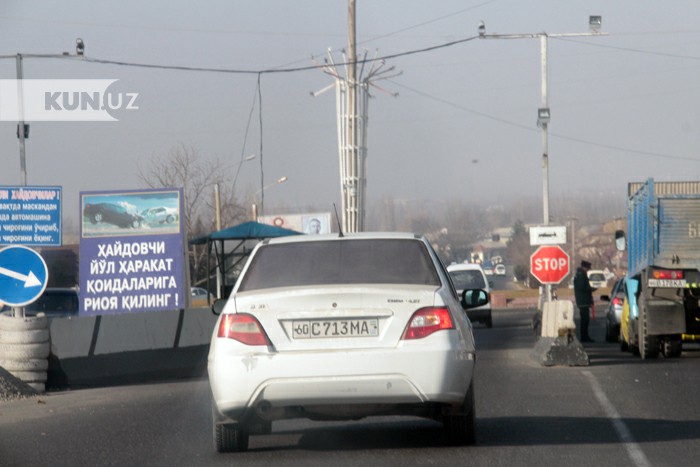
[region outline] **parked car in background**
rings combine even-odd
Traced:
[[[144,219],[140,214],[129,211],[124,205],[113,203],[95,203],[93,204],[86,204],[83,213],[84,216],[89,219],[92,224],[105,223],[111,224],[123,228],[139,228]]]
[[[481,306],[468,309],[467,314],[470,320],[483,323],[490,328],[492,327],[492,309],[490,301],[491,286],[481,265],[474,263],[461,263],[449,265],[447,268],[449,274],[458,293],[461,294],[463,290],[470,289],[483,289],[489,297],[488,303]]]
[[[201,287],[191,287],[191,307],[206,307],[210,306],[213,302],[214,296],[205,289]]]
[[[208,373],[212,396],[213,433],[217,451],[246,451],[251,434],[270,434],[273,421],[291,418],[307,418],[317,420],[355,420],[374,415],[408,415],[429,418],[442,422],[446,441],[452,444],[472,444],[475,440],[474,368],[476,353],[472,328],[462,308],[484,304],[489,298],[483,290],[466,290],[460,300],[447,273],[427,240],[411,234],[389,233],[328,234],[282,237],[256,244],[228,300],[218,300],[212,308],[220,314],[213,333],[208,360]]]
[[[620,338],[620,329],[622,316],[623,304],[626,295],[625,276],[615,282],[611,290],[611,295],[601,295],[600,298],[603,302],[609,302],[605,312],[606,322],[606,342],[618,342]]]
[[[587,274],[588,276],[591,287],[595,289],[606,287],[608,281],[603,270],[589,270]]]
[[[39,313],[43,313],[49,318],[77,316],[79,312],[79,297],[77,288],[46,288],[44,292],[32,303],[25,306],[25,316],[35,316]],[[5,304],[2,308],[3,312],[9,311],[13,308]]]
[[[142,211],[141,214],[145,222],[151,225],[167,224],[171,224],[178,220],[178,213],[176,209],[168,207],[154,207]]]

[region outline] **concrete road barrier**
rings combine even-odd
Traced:
[[[198,377],[206,374],[206,361],[212,333],[217,317],[207,308],[84,317],[56,318],[50,322],[51,348],[47,384],[48,388],[112,385],[151,381],[160,379]]]

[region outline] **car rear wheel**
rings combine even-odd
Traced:
[[[222,423],[217,420],[217,411],[212,403],[213,427],[213,435],[215,447],[218,452],[242,452],[248,450],[249,436],[248,432],[240,423]]]
[[[446,443],[450,445],[472,445],[476,443],[476,428],[475,403],[473,381],[468,390],[463,403],[460,407],[458,413],[449,414],[444,417],[443,426]]]
[[[214,423],[214,439],[216,450],[219,452],[242,452],[248,449],[249,436],[248,433],[241,429],[238,424],[220,424]]]
[[[96,212],[98,213],[94,213],[90,218],[92,224],[94,224],[102,222],[103,218],[103,214],[100,212]]]
[[[606,341],[609,342],[618,342],[619,338],[620,330],[619,326],[613,325],[609,322],[606,322]]]

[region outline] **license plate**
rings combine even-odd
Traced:
[[[294,339],[330,338],[335,337],[374,337],[378,335],[378,319],[350,319],[348,320],[314,320],[294,321],[292,329],[292,335]]]
[[[651,287],[675,288],[684,288],[687,282],[683,279],[679,280],[659,279],[648,279],[648,286]]]

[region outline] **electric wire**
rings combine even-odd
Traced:
[[[531,132],[538,132],[540,131],[531,127],[478,111],[454,103],[392,80],[387,80],[394,85],[408,90],[418,95],[465,112],[503,124],[525,130]],[[596,147],[618,151],[662,158],[695,162],[700,162],[698,158],[679,156],[627,148],[619,146],[605,144],[555,133],[550,131],[548,136],[560,139]]]

